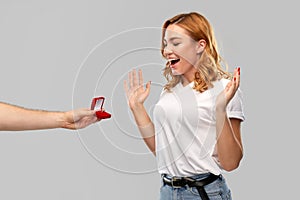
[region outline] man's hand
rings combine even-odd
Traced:
[[[63,112],[62,127],[63,128],[75,130],[73,129],[81,129],[86,127],[100,120],[98,120],[95,114],[95,111],[88,109],[86,109],[82,108],[84,109],[79,109],[65,112],[64,114]]]

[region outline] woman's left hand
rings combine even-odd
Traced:
[[[226,109],[226,107],[235,94],[239,87],[240,83],[240,67],[236,67],[234,71],[233,78],[226,86],[224,90],[219,94],[217,98],[216,105],[217,110],[220,110],[225,111]]]

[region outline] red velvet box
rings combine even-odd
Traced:
[[[104,119],[111,118],[111,114],[104,111],[103,110],[103,106],[105,98],[103,97],[97,97],[93,98],[91,105],[91,109],[94,110],[96,110],[96,115],[98,119]]]

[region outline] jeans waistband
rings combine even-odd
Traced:
[[[165,177],[169,179],[172,179],[173,177],[182,178],[187,177],[197,180],[201,180],[206,178],[211,174],[213,173],[208,172],[206,173],[198,174],[191,176],[174,176],[167,174],[161,174],[161,177]],[[220,174],[215,174],[218,176],[223,176]]]

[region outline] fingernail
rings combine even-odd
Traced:
[[[234,81],[236,81],[236,77],[234,77]]]

